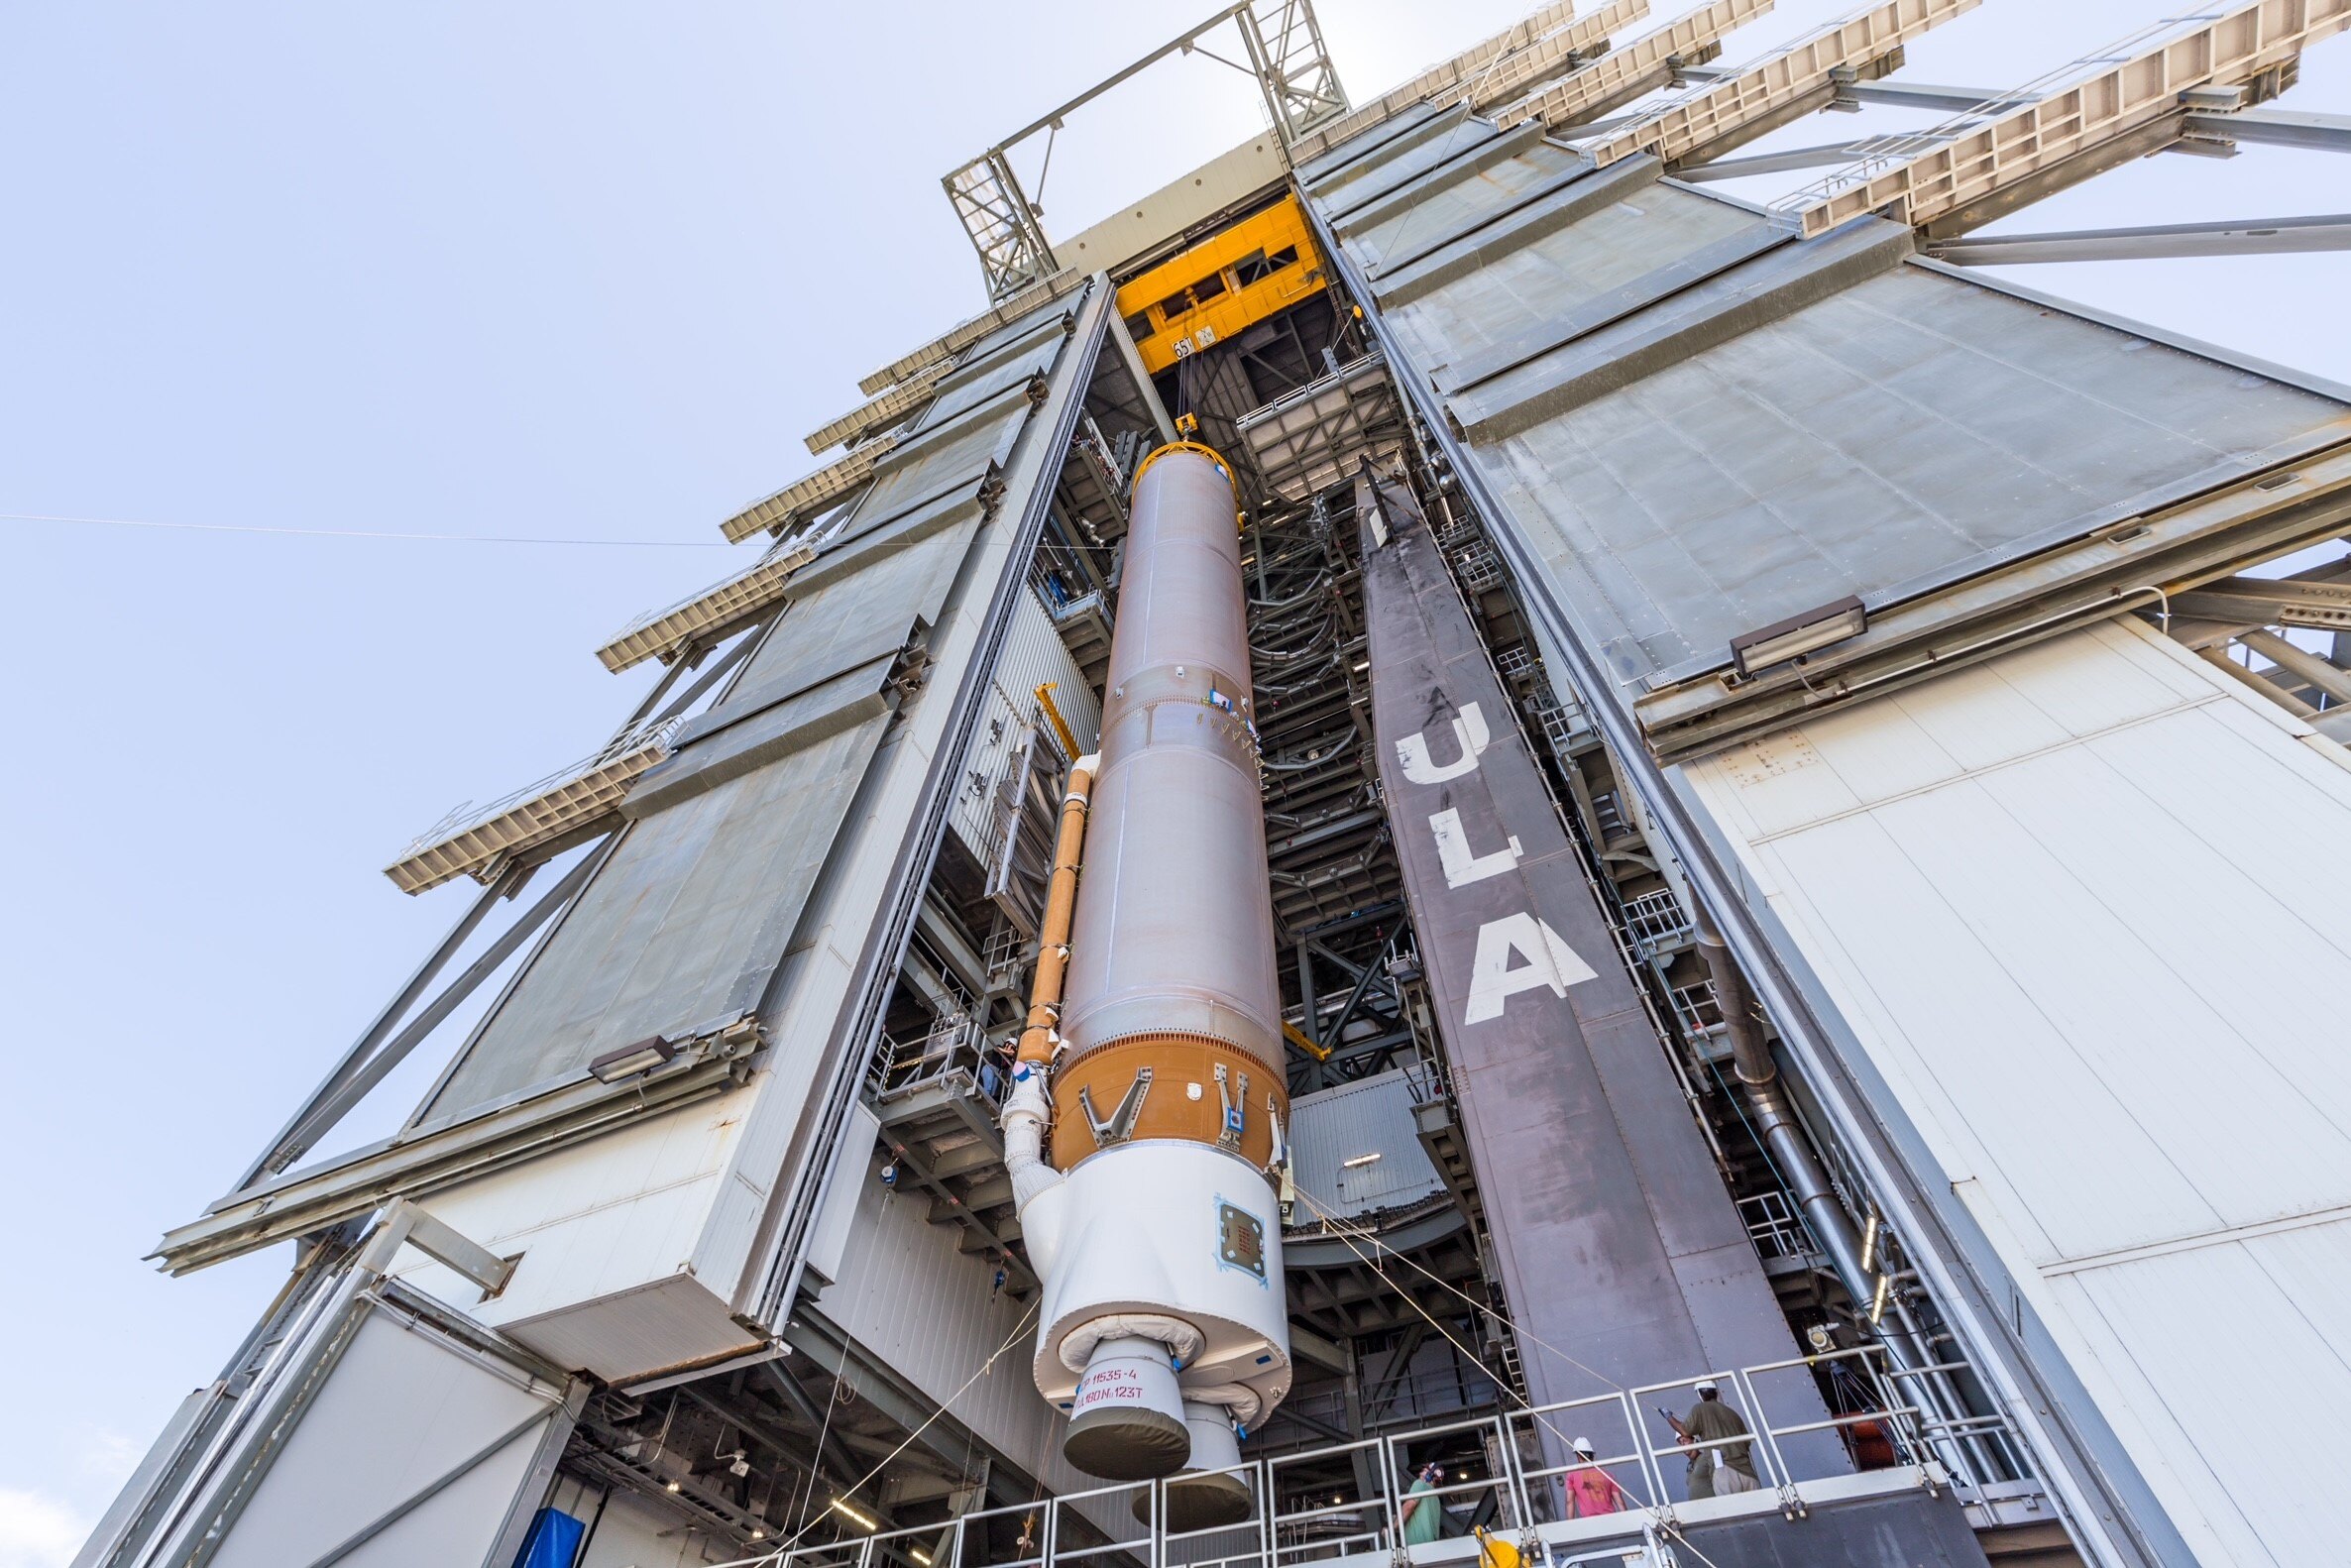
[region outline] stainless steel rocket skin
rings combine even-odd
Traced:
[[[1098,756],[1079,763],[1091,789],[1066,974],[1049,1054],[1032,1035],[1004,1116],[1026,1239],[1046,1287],[1036,1374],[1041,1393],[1071,1411],[1064,1453],[1079,1468],[1111,1479],[1144,1479],[1237,1463],[1236,1434],[1287,1392],[1289,1373],[1278,1214],[1268,1174],[1284,1157],[1287,1107],[1235,501],[1224,463],[1207,449],[1182,443],[1156,451],[1138,471]],[[1233,1505],[1235,1483],[1171,1487],[1170,1510],[1208,1521]],[[1033,1153],[1049,1117],[1055,1175]]]

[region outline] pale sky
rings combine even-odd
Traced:
[[[11,1420],[0,1427],[0,1568],[61,1566],[181,1397],[213,1377],[285,1273],[285,1248],[169,1282],[139,1260],[161,1234],[221,1192],[465,905],[462,889],[404,898],[377,870],[456,801],[496,797],[599,746],[650,677],[606,675],[592,649],[624,621],[748,564],[717,541],[719,520],[812,467],[799,436],[858,400],[855,380],[981,306],[978,272],[938,184],[952,165],[1156,44],[1179,23],[1162,8],[1045,0],[995,7],[908,0],[889,6],[269,6],[14,8],[0,27],[0,163],[15,239],[1,250],[0,590],[20,652],[18,759],[0,786],[16,840],[0,886],[0,984],[9,1091],[0,1101]],[[2342,255],[2013,269],[2021,281],[2351,383],[2350,262]],[[1200,57],[1172,62],[1069,122],[1042,201],[1059,236],[1252,134],[1260,116],[1249,82]],[[2351,160],[2256,147],[2230,163],[2169,156],[2132,166],[2001,224],[2009,231],[2294,215],[2351,208]],[[2167,12],[2166,0],[1996,0],[1911,47],[1912,78],[1999,87],[2024,81]],[[1350,90],[1365,99],[1523,13],[1527,0],[1323,0],[1323,26]],[[27,519],[37,516],[293,529],[660,542],[641,547],[409,541],[153,529]],[[2314,51],[2285,108],[2351,113],[2351,40]],[[1807,0],[1734,37],[1726,60],[1760,54],[1854,0]],[[1836,140],[1926,118],[1879,113],[1799,123],[1764,146]],[[388,1126],[420,1087],[409,1072],[365,1114]]]

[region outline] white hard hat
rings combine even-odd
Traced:
[[[1573,1449],[1580,1454],[1590,1458],[1596,1452],[1592,1440],[1587,1437],[1576,1437],[1572,1443]]]
[[[1713,1379],[1701,1379],[1695,1385],[1695,1390],[1701,1393],[1710,1392],[1719,1392],[1719,1385]]]

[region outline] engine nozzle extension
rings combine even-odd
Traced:
[[[1150,1480],[1182,1467],[1193,1446],[1170,1352],[1166,1345],[1139,1336],[1104,1341],[1096,1348],[1079,1383],[1064,1444],[1064,1458],[1085,1473],[1115,1481]]]

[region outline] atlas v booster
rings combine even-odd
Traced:
[[[1002,1123],[1023,1232],[1044,1288],[1035,1376],[1041,1394],[1070,1413],[1064,1454],[1078,1469],[1111,1480],[1143,1480],[1238,1465],[1237,1435],[1285,1397],[1291,1379],[1275,1179],[1286,1159],[1287,1104],[1234,493],[1224,462],[1207,448],[1183,442],[1154,452],[1137,472],[1098,754],[1077,761],[1064,804],[1033,999]],[[1229,1474],[1169,1486],[1169,1526],[1203,1525],[1246,1513],[1247,1489]]]

